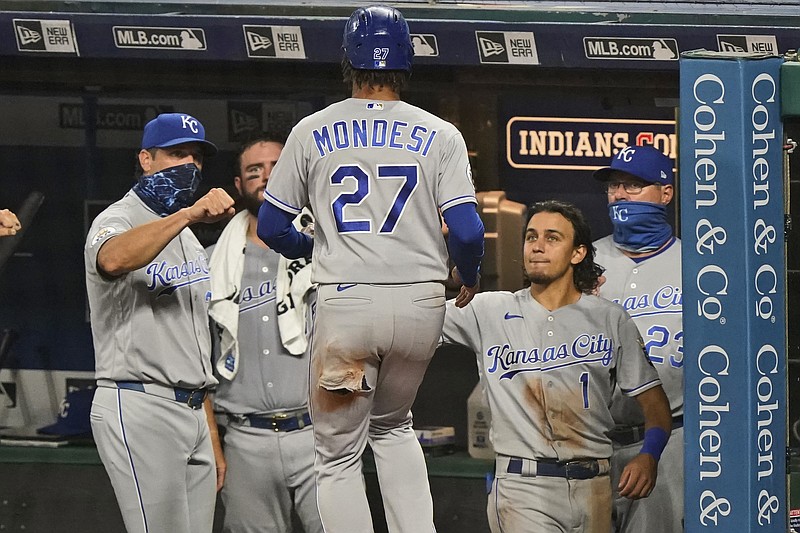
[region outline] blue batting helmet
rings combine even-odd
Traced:
[[[346,57],[353,68],[368,70],[397,70],[410,71],[414,54],[408,26],[402,14],[397,10],[391,7],[377,5],[358,9],[353,12],[345,26],[343,40],[343,47]]]

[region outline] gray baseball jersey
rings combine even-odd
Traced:
[[[447,278],[447,252],[437,212],[465,202],[476,202],[467,152],[463,137],[453,125],[423,110],[402,101],[376,101],[352,98],[334,104],[300,121],[294,128],[267,185],[265,199],[283,210],[296,214],[309,203],[316,217],[313,281],[320,283],[360,282],[365,283],[399,283],[441,281]]]
[[[614,425],[608,406],[616,383],[629,396],[635,396],[660,384],[655,370],[643,353],[641,338],[633,321],[620,306],[594,296],[583,295],[579,301],[551,312],[539,304],[527,288],[514,292],[490,292],[478,294],[465,308],[456,308],[453,301],[448,302],[443,332],[443,342],[465,345],[477,355],[480,376],[488,398],[492,416],[491,439],[497,454],[532,459],[555,459],[566,461],[581,458],[609,459],[612,452],[611,440],[605,435]]]
[[[292,531],[292,510],[297,513],[307,533],[321,533],[322,527],[317,508],[314,475],[314,450],[312,425],[289,433],[247,426],[233,421],[227,427],[225,437],[226,477],[221,496],[226,509],[224,527],[225,531]],[[239,300],[239,368],[232,381],[221,378],[215,394],[215,405],[231,415],[274,414],[307,409],[309,362],[308,352],[300,356],[291,355],[282,344],[277,321],[276,288],[279,255],[248,240],[246,244]],[[310,326],[314,295],[313,291],[307,295],[310,299],[306,324]],[[210,246],[208,254],[215,253]],[[214,357],[220,356],[215,348]]]
[[[247,240],[239,300],[239,352],[242,356],[239,362],[240,366],[232,382],[222,378],[216,389],[215,404],[230,414],[262,414],[293,410],[308,406],[308,355],[296,356],[289,354],[282,344],[278,327],[276,301],[276,276],[278,268],[279,256],[276,252],[261,247]]]
[[[677,238],[666,248],[654,255],[638,261],[626,256],[614,244],[611,235],[595,242],[596,251],[595,262],[606,269],[604,273],[606,280],[599,290],[601,296],[623,306],[635,321],[644,339],[646,350],[658,373],[669,402],[673,416],[683,415],[683,343],[681,273],[681,243]],[[623,399],[612,406],[612,412],[618,424],[644,424],[640,408],[629,400]]]
[[[206,416],[202,409],[193,409],[184,403],[140,391],[113,387],[115,381],[132,381],[158,386],[164,395],[174,395],[173,387],[199,389],[217,384],[212,374],[207,312],[210,293],[208,261],[205,252],[192,232],[185,228],[147,266],[112,279],[105,278],[97,269],[97,253],[105,242],[133,228],[160,219],[132,192],[128,192],[121,200],[111,205],[95,219],[88,234],[84,254],[98,384],[91,411],[91,424],[98,450],[115,491],[128,532],[165,531],[212,531],[215,495],[215,462]]]
[[[597,263],[605,267],[606,282],[600,287],[600,295],[620,304],[630,313],[644,338],[649,356],[657,370],[670,404],[673,417],[683,415],[683,349],[681,259],[681,242],[676,237],[665,249],[644,259],[635,260],[626,256],[614,245],[612,235],[595,242]],[[658,482],[648,498],[633,501],[620,496],[615,489],[626,464],[640,452],[641,441],[615,447],[611,463],[612,485],[614,489],[614,511],[615,531],[622,533],[636,533],[644,530],[653,533],[671,533],[683,530],[683,428],[674,428],[658,465]],[[622,426],[635,426],[644,424],[640,408],[618,393],[613,398],[612,413],[616,422]]]
[[[88,296],[95,353],[97,379],[150,382],[193,389],[206,388],[218,382],[213,376],[210,359],[210,334],[208,330],[208,302],[210,294],[208,259],[204,250],[190,229],[185,229],[165,247],[151,263],[142,268],[111,280],[107,279],[98,272],[96,264],[98,251],[106,241],[130,229],[158,219],[156,215],[130,190],[122,199],[105,209],[94,221],[88,234],[84,252]]]

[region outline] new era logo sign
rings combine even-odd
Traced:
[[[16,28],[20,44],[23,46],[25,46],[40,42],[42,39],[41,33],[30,28],[21,25]]]
[[[228,101],[228,122],[229,140],[241,142],[244,141],[255,132],[263,131],[262,122],[262,106],[260,102],[238,101]]]
[[[14,19],[13,24],[18,50],[22,52],[44,52],[78,54],[78,50],[73,27],[69,20],[46,20]]]
[[[476,36],[478,44],[480,57],[480,62],[501,63],[508,63],[508,56],[504,45],[505,41],[503,32],[476,32]]]
[[[530,32],[494,32],[476,31],[476,38],[481,63],[531,64],[539,63],[534,35]]]
[[[717,35],[718,46],[720,51],[727,52],[745,53],[749,52],[753,53],[778,54],[776,37],[773,35]]]
[[[273,47],[273,51],[270,55],[274,56],[274,48],[270,37],[254,32],[250,31],[246,33],[248,48],[254,52],[258,52],[263,50],[267,50]]]
[[[272,26],[242,25],[248,57],[259,58],[305,59],[305,54],[302,33],[299,26]]]
[[[411,34],[411,38],[415,57],[435,57],[439,55],[437,39],[435,35],[431,34]]]

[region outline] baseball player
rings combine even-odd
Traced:
[[[463,138],[454,125],[400,100],[399,94],[410,75],[413,52],[407,24],[399,11],[390,7],[372,6],[355,10],[344,27],[343,77],[352,87],[352,97],[303,119],[292,131],[267,187],[259,215],[258,234],[270,247],[289,257],[302,257],[313,247],[312,280],[319,283],[312,349],[311,402],[316,454],[315,466],[319,507],[326,533],[362,533],[374,531],[361,473],[361,455],[368,441],[373,451],[390,531],[422,533],[434,531],[432,503],[424,458],[413,429],[410,409],[439,339],[445,310],[444,281],[448,276],[446,247],[437,210],[441,209],[450,231],[450,251],[462,281],[458,304],[467,305],[477,289],[478,267],[483,251],[483,226],[478,216],[467,151]],[[314,239],[295,230],[290,221],[308,203],[316,217]]]
[[[285,268],[290,275],[289,286],[300,283],[302,270],[309,267],[310,259],[302,258],[283,266],[278,254],[268,248],[256,235],[257,216],[267,181],[283,147],[283,141],[264,134],[245,143],[238,153],[238,172],[233,181],[245,208],[228,223],[210,255],[212,278],[211,316],[222,333],[224,353],[215,350],[215,367],[219,381],[214,398],[215,407],[227,415],[224,449],[227,471],[221,495],[225,510],[224,531],[232,533],[289,533],[293,532],[291,513],[295,510],[307,533],[322,533],[322,528],[317,508],[313,466],[314,460],[313,435],[308,409],[308,353],[305,342],[285,347],[278,320],[292,314],[290,306],[279,305],[279,268]],[[297,318],[300,334],[310,329],[310,305],[314,293],[309,283],[296,291],[297,301],[286,299],[299,309]]]
[[[656,533],[673,533],[683,531],[683,347],[681,272],[681,245],[667,221],[666,207],[673,198],[673,162],[657,149],[649,146],[628,146],[612,158],[610,165],[595,172],[594,177],[601,181],[608,196],[609,214],[614,229],[613,234],[596,241],[597,262],[605,268],[605,282],[599,289],[599,295],[621,305],[630,313],[644,338],[646,350],[658,373],[669,401],[673,420],[671,437],[659,463],[659,484],[647,500],[631,500],[621,491],[615,491],[615,526],[617,532],[634,533],[645,531]],[[617,426],[610,435],[615,445],[612,460],[612,476],[615,490],[623,467],[642,445],[644,420],[637,404],[617,393],[612,406],[612,413]]]
[[[192,198],[200,182],[203,158],[216,152],[216,147],[206,139],[203,125],[192,116],[181,113],[161,114],[145,126],[138,159],[143,175],[122,199],[108,207],[95,219],[88,234],[84,252],[87,287],[96,362],[97,387],[91,411],[92,429],[99,453],[109,475],[128,532],[208,533],[212,530],[216,491],[224,475],[223,464],[215,476],[215,450],[220,451],[218,439],[213,443],[206,417],[213,416],[206,390],[217,383],[212,373],[208,324],[209,272],[206,253],[188,226],[200,222],[213,222],[233,215],[233,201],[223,189],[213,189],[192,205]]]
[[[16,215],[11,211],[7,209],[2,209],[0,212],[0,237],[17,235],[15,234],[21,229],[21,225]]]
[[[668,437],[670,424],[668,403],[652,364],[646,359],[637,327],[621,306],[588,294],[595,286],[601,270],[594,263],[589,226],[579,211],[570,204],[551,201],[534,204],[525,231],[524,266],[531,287],[514,292],[488,292],[476,295],[470,306],[460,309],[449,300],[443,331],[443,342],[465,345],[477,355],[480,376],[492,413],[490,436],[497,455],[495,475],[487,506],[491,532],[563,532],[608,533],[611,525],[612,491],[608,473],[612,444],[606,433],[614,426],[609,407],[615,383],[644,410],[646,422],[645,441],[623,472],[624,490],[631,498],[646,497],[656,483],[656,464]]]

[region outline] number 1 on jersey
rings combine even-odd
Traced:
[[[589,381],[589,372],[583,372],[578,380],[582,383],[583,406],[584,409],[589,409],[588,385]]]
[[[369,233],[372,229],[372,220],[346,220],[344,212],[346,205],[360,205],[370,194],[370,176],[359,165],[342,165],[336,169],[330,179],[331,185],[340,185],[348,178],[356,180],[356,189],[353,193],[344,192],[339,194],[334,200],[331,205],[334,217],[339,233]],[[377,179],[394,179],[399,178],[404,180],[385,216],[379,231],[380,234],[391,234],[394,230],[403,213],[406,204],[418,185],[418,167],[414,165],[378,165],[377,170]]]

